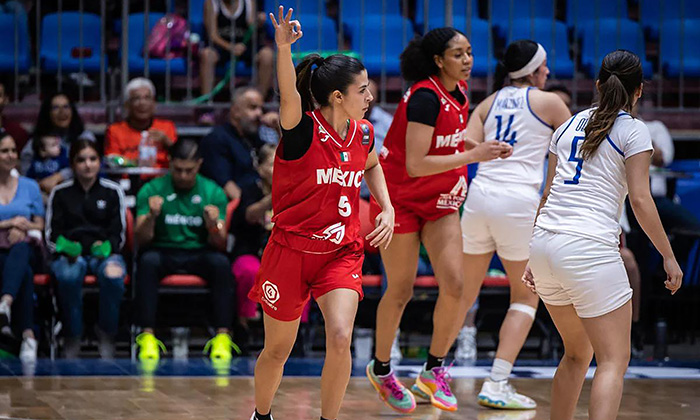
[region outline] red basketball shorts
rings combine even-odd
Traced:
[[[351,289],[358,293],[360,301],[363,297],[362,284],[362,267],[364,255],[361,243],[354,243],[332,252],[321,254],[306,253],[281,245],[271,239],[263,253],[260,270],[255,283],[248,296],[251,300],[259,302],[267,315],[281,321],[293,321],[300,317],[304,307],[311,296],[316,299],[331,291],[338,289]]]

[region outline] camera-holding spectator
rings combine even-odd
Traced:
[[[104,150],[106,156],[113,155],[118,155],[135,162],[139,162],[139,166],[151,166],[161,168],[168,168],[168,149],[177,139],[175,124],[169,120],[154,118],[156,103],[156,92],[154,84],[146,78],[135,78],[128,83],[125,89],[124,96],[126,117],[124,121],[111,124],[106,130]]]
[[[261,46],[255,54],[252,50],[253,45],[251,38],[256,35],[254,31],[254,19],[256,19],[256,10],[253,0],[205,0],[204,5],[204,21],[206,34],[209,45],[200,51],[200,65],[201,91],[203,95],[212,91],[216,64],[222,61],[228,63],[233,51],[234,58],[251,66],[254,58],[257,69],[257,79],[256,84],[263,94],[267,95],[272,85],[274,52],[269,46]],[[262,24],[267,17],[262,16]]]
[[[85,130],[83,122],[74,104],[65,93],[55,93],[42,102],[32,138],[21,151],[21,173],[27,174],[36,156],[34,142],[40,142],[44,137],[59,136],[61,146],[69,150],[72,143],[80,139],[95,141],[95,137],[92,132]],[[69,166],[49,176],[45,177],[38,183],[44,193],[49,194],[55,186],[64,181],[72,178],[72,173]]]
[[[4,116],[4,111],[10,99],[10,95],[6,87],[6,82],[2,79],[0,79],[0,128],[13,137],[16,143],[17,149],[21,151],[29,139],[29,135],[25,129],[18,123]]]
[[[229,330],[232,319],[232,281],[229,261],[222,251],[226,241],[225,216],[228,201],[224,192],[216,183],[198,174],[202,161],[197,142],[190,139],[182,139],[170,148],[170,173],[149,182],[138,192],[137,203],[136,238],[142,249],[139,259],[136,282],[136,306],[138,313],[138,324],[143,330],[136,340],[139,347],[139,360],[157,360],[160,356],[159,347],[164,348],[154,335],[156,321],[159,281],[167,275],[183,272],[200,276],[210,285],[216,336],[206,344],[205,350],[210,350],[210,357],[214,360],[231,360],[231,349],[239,350],[230,337]]]
[[[0,135],[0,281],[1,285],[0,296],[0,333],[12,335],[11,324],[14,320],[15,331],[21,331],[22,341],[19,358],[24,362],[32,362],[36,360],[37,352],[37,342],[32,331],[33,319],[33,250],[30,242],[31,238],[41,239],[41,231],[44,227],[44,207],[40,189],[37,183],[29,178],[12,176],[12,172],[18,163],[18,153],[13,138],[3,131]]]
[[[96,334],[99,339],[99,351],[102,358],[111,359],[114,355],[114,337],[117,333],[121,300],[124,293],[124,280],[126,273],[126,264],[120,253],[124,245],[126,236],[126,210],[123,192],[117,183],[99,177],[100,157],[94,142],[79,140],[73,144],[70,154],[70,162],[75,178],[57,186],[52,192],[47,205],[46,238],[48,246],[54,257],[51,267],[57,282],[57,289],[62,318],[66,329],[64,351],[65,358],[78,358],[83,333],[82,286],[85,275],[89,273],[96,275],[99,288],[99,313]]]
[[[228,123],[216,127],[206,136],[201,141],[201,151],[204,161],[201,174],[211,179],[224,188],[229,200],[241,198],[241,190],[245,190],[258,181],[259,177],[254,165],[255,157],[264,142],[260,139],[261,124],[264,120],[266,124],[279,126],[279,116],[271,113],[263,114],[263,97],[255,87],[241,87],[234,90],[230,112],[230,119]]]
[[[245,330],[249,320],[256,318],[257,314],[257,303],[248,299],[248,293],[253,286],[260,267],[260,258],[267,242],[272,228],[272,198],[271,194],[273,166],[276,148],[272,145],[264,145],[260,149],[256,163],[256,168],[260,177],[259,181],[252,184],[243,192],[241,201],[233,214],[231,230],[236,239],[232,254],[234,259],[232,270],[236,284],[236,294],[238,306],[238,321]]]

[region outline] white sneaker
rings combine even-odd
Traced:
[[[394,366],[399,365],[403,357],[399,344],[400,330],[397,329],[394,341],[393,341],[391,349],[390,358],[391,365]]]
[[[256,420],[256,415],[255,411],[254,411],[250,419],[251,420]],[[269,419],[274,420],[272,416],[269,417],[271,418]]]
[[[457,347],[454,354],[455,359],[459,363],[465,363],[474,362],[477,357],[477,350],[476,335],[477,331],[476,327],[463,327],[460,331],[457,340]]]
[[[4,301],[0,301],[0,333],[5,335],[12,336],[11,325],[11,306]]]
[[[22,340],[19,357],[23,363],[31,363],[36,362],[37,358],[37,354],[38,344],[36,338],[26,337]]]
[[[483,406],[494,408],[507,409],[533,409],[537,406],[534,400],[526,396],[517,393],[513,387],[509,384],[507,380],[495,382],[490,379],[486,379],[478,396],[478,403]]]

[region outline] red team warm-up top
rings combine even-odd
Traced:
[[[268,244],[263,255],[258,280],[248,297],[261,303],[266,313],[279,320],[293,320],[299,316],[310,293],[316,298],[334,289],[343,288],[356,290],[361,297],[361,270],[363,255],[362,240],[360,236],[359,194],[368,155],[373,146],[374,136],[372,124],[365,120],[350,120],[347,137],[343,140],[318,110],[306,113],[305,118],[311,117],[313,125],[313,137],[310,147],[301,158],[294,160],[283,160],[284,135],[275,156],[272,191],[273,219],[274,227]]]
[[[436,121],[428,155],[447,155],[463,152],[469,106],[468,99],[462,105],[446,90],[437,77],[432,77],[415,83],[405,94],[397,109],[379,157],[386,179],[391,201],[395,209],[396,216],[395,233],[407,233],[419,231],[426,221],[436,220],[459,209],[466,197],[467,189],[467,165],[442,173],[418,177],[409,177],[406,168],[406,159],[407,105],[412,93],[422,88],[427,88],[436,93],[441,107]],[[459,81],[458,87],[467,99],[467,82]],[[380,210],[376,202],[372,201],[372,216],[378,214]]]

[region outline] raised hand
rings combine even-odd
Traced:
[[[269,16],[275,29],[275,41],[278,47],[278,48],[292,44],[302,37],[303,33],[301,29],[301,23],[297,20],[291,20],[293,9],[290,8],[287,12],[286,16],[284,16],[284,6],[279,7],[278,15],[279,23],[275,18],[274,14],[270,12]]]

